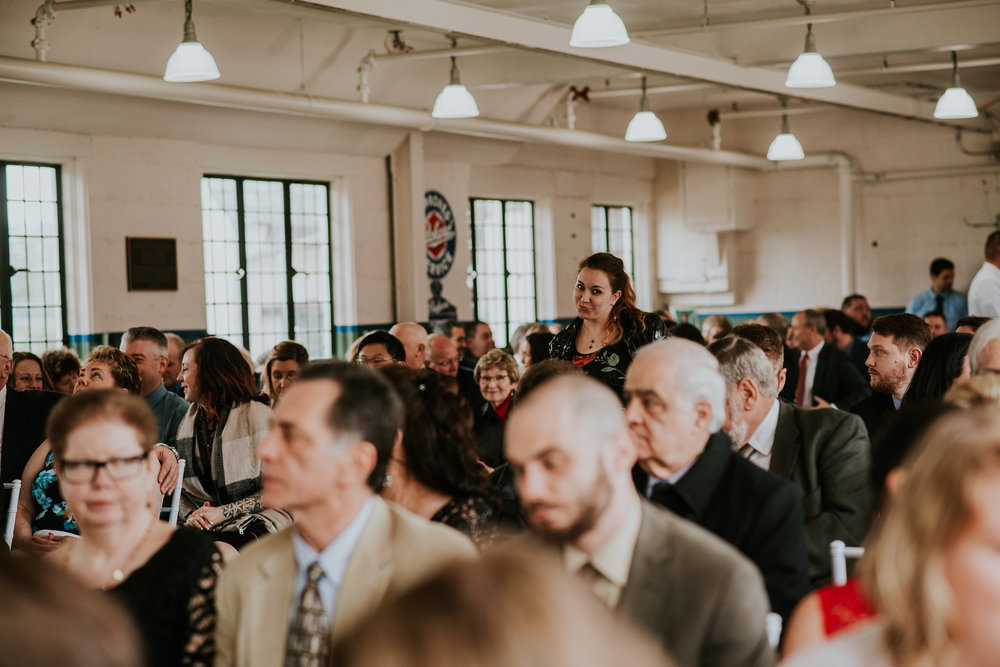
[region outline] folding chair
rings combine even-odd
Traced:
[[[847,582],[847,574],[846,559],[851,558],[855,559],[861,557],[864,553],[864,547],[848,547],[842,540],[835,540],[830,543],[831,566],[832,574],[832,584],[839,586],[844,586]]]
[[[768,612],[765,618],[765,625],[768,642],[771,648],[777,649],[780,644],[783,624],[782,617],[777,612]]]
[[[13,536],[18,503],[21,486],[21,479],[16,479],[9,483],[4,483],[3,486],[5,490],[9,489],[11,491],[4,533],[4,539],[7,544],[9,550],[12,546],[12,540]]]

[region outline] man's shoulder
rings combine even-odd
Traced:
[[[807,440],[818,432],[838,431],[849,435],[852,431],[864,432],[864,423],[860,416],[849,411],[830,408],[814,409],[807,409],[783,402],[779,409],[778,432],[783,431],[786,424],[793,422],[802,437]]]
[[[32,390],[18,391],[8,388],[7,397],[7,402],[10,407],[16,406],[20,410],[24,409],[29,410],[49,410],[58,402],[67,396],[58,392],[42,390]],[[9,409],[6,414],[12,414]]]
[[[681,577],[685,574],[694,576],[718,574],[723,571],[738,570],[755,571],[755,566],[734,547],[709,531],[676,515],[668,510],[643,499],[642,504],[642,524],[636,548],[636,555],[640,556],[642,550],[650,550],[657,553],[670,554],[676,568],[683,570]],[[679,576],[674,572],[671,578]]]
[[[375,500],[386,509],[388,520],[388,538],[392,540],[397,549],[402,548],[414,556],[422,556],[427,558],[473,556],[477,554],[476,548],[468,538],[458,531],[445,525],[427,520],[410,512],[397,504],[380,499]]]
[[[748,489],[753,499],[759,501],[767,500],[771,502],[798,502],[799,489],[797,485],[788,480],[766,470],[743,458],[739,454],[733,453],[730,464],[730,473],[737,486],[744,489]]]
[[[163,401],[170,411],[178,411],[182,410],[186,411],[191,405],[181,397],[169,391],[166,391]]]
[[[293,545],[293,535],[294,527],[289,527],[275,533],[268,535],[241,549],[239,556],[226,565],[221,576],[222,583],[228,580],[237,582],[237,586],[244,586],[251,581],[258,581],[260,578],[252,573],[261,568],[285,562],[289,568],[289,572],[294,576],[295,560]]]
[[[849,409],[850,412],[863,417],[870,414],[878,415],[895,409],[891,395],[880,392],[876,392],[856,404]]]

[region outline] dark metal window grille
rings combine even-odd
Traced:
[[[505,346],[513,330],[522,323],[537,321],[535,269],[533,201],[524,201],[472,198],[471,203],[471,243],[473,270],[473,294],[475,318],[490,324],[497,347]]]
[[[202,179],[203,234],[205,261],[206,309],[208,332],[248,349],[255,358],[282,340],[293,339],[304,345],[315,358],[331,357],[333,353],[332,284],[330,241],[329,186],[322,183],[209,175]]]
[[[633,271],[633,234],[632,211],[631,207],[599,205],[593,205],[591,211],[591,223],[592,247],[594,252],[608,252],[622,258],[626,270],[634,284],[635,277]]]
[[[31,351],[40,355],[44,350],[68,344],[65,304],[64,257],[60,167],[56,165],[4,162],[0,160],[0,233],[4,242],[0,244],[0,264],[7,279],[0,281],[0,327],[12,336],[15,349]]]

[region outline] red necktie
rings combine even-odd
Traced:
[[[799,361],[799,373],[794,400],[796,405],[803,407],[809,407],[804,404],[806,383],[806,379],[808,364],[808,359],[807,354],[803,351]]]

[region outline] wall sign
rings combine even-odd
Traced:
[[[432,279],[439,279],[447,275],[455,261],[456,239],[457,235],[454,216],[451,208],[444,196],[433,190],[428,190],[425,194],[425,223],[426,251],[428,262],[428,277]]]

